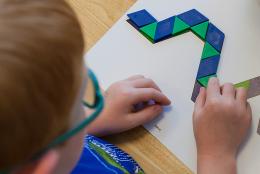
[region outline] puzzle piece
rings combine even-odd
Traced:
[[[200,64],[197,76],[197,79],[201,79],[200,78],[214,74],[216,74],[218,67],[220,58],[219,54],[218,56],[211,57],[207,59],[202,59]]]
[[[145,26],[141,28],[140,29],[140,30],[145,36],[146,37],[152,42],[154,42],[154,39],[157,26],[157,22],[150,24]]]
[[[199,37],[203,40],[205,40],[207,32],[209,22],[207,21],[205,22],[192,27],[191,30]]]
[[[257,77],[250,80],[250,86],[248,90],[248,98],[250,98],[260,95],[260,77]]]
[[[201,23],[208,21],[209,19],[203,15],[195,9],[192,9],[192,10],[185,12],[177,16],[178,17],[183,21],[188,24],[188,25],[192,27]]]
[[[139,28],[132,20],[128,19],[127,22],[131,25],[137,30],[139,31]]]
[[[250,87],[250,80],[246,80],[248,81],[241,82],[237,84],[233,85],[236,87],[234,88],[240,88],[241,87],[247,89],[251,88]]]
[[[260,77],[258,77],[242,82],[239,83],[234,85],[236,88],[243,87],[247,89],[248,91],[248,98],[252,98],[256,96],[260,95]]]
[[[210,44],[219,52],[221,52],[223,44],[225,37],[224,33],[217,28],[216,26],[211,23],[210,23],[208,27],[207,35],[206,37],[206,41]]]
[[[202,87],[204,87],[197,81],[196,81],[194,86],[192,95],[191,99],[194,103],[195,102],[198,95],[199,95],[200,89]]]
[[[154,41],[157,42],[161,41],[171,36],[172,36],[173,27],[174,27],[175,16],[168,18],[162,21],[158,22],[156,30],[155,35]]]
[[[143,27],[144,26],[158,21],[148,12],[144,9],[133,13],[131,13],[127,15],[130,19],[133,24],[134,24],[139,28]]]
[[[172,34],[175,35],[179,34],[189,29],[191,27],[183,21],[177,17],[175,17],[174,28]]]
[[[206,41],[203,49],[202,58],[200,59],[205,59],[213,56],[220,55],[220,53],[213,47],[208,43]]]
[[[215,73],[214,75],[207,76],[199,79],[197,80],[202,86],[207,87],[208,85],[209,79],[212,77],[217,77]]]

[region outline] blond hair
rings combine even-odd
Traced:
[[[31,158],[36,153],[47,145],[53,139],[60,134],[68,129],[71,109],[74,103],[81,81],[80,77],[82,69],[82,61],[84,45],[81,29],[73,11],[63,0],[2,0],[0,3],[0,138],[0,169],[11,167]]]

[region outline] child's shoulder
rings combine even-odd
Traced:
[[[123,174],[142,174],[144,173],[140,166],[138,165],[132,157],[117,147],[98,138],[90,135],[89,135],[85,137],[84,142],[84,148],[80,160],[74,169],[72,173],[72,174],[89,173],[97,173],[116,174],[114,173]]]

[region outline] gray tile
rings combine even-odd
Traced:
[[[196,81],[198,80],[196,80],[193,91],[191,99],[194,103],[195,102],[197,97],[199,94],[200,89],[202,86]]]
[[[250,80],[250,86],[248,92],[248,98],[250,98],[260,95],[260,76],[255,78],[254,78]]]

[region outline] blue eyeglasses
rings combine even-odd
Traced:
[[[81,122],[76,126],[58,137],[50,143],[47,147],[47,149],[53,148],[55,146],[64,142],[79,132],[92,122],[101,112],[104,106],[104,99],[102,95],[102,93],[99,86],[97,78],[91,70],[88,70],[88,78],[89,76],[87,83],[87,91],[86,96],[83,102],[84,106],[85,106],[91,109],[95,110],[92,114],[87,117]]]

